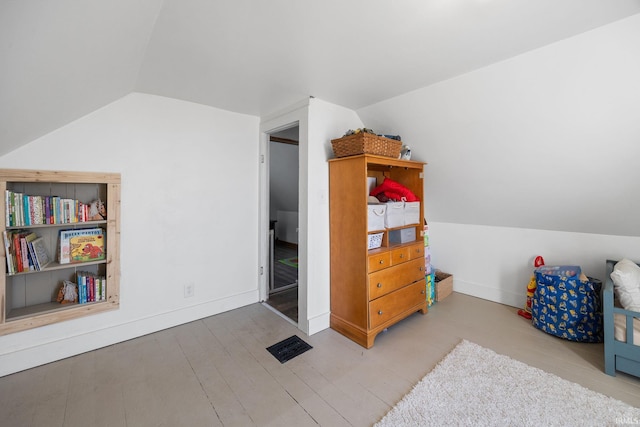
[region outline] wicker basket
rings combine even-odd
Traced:
[[[335,157],[343,157],[364,154],[371,154],[394,158],[398,158],[400,154],[403,142],[371,134],[362,132],[362,133],[351,135],[337,139],[331,141]]]

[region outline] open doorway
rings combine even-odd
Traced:
[[[274,309],[297,324],[298,320],[298,274],[299,198],[299,127],[295,126],[269,135],[269,245],[270,249],[269,284],[269,291],[265,302]]]

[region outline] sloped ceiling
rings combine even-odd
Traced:
[[[133,91],[167,96],[252,115],[265,115],[312,95],[329,102],[356,109],[465,73],[640,12],[640,0],[408,0],[392,2],[385,0],[106,0],[0,0],[0,155],[68,123]]]
[[[29,0],[0,0],[0,155],[6,153],[89,113],[135,90],[136,82],[152,30],[162,5],[162,0],[61,0],[51,1]]]

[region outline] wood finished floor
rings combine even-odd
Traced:
[[[5,426],[277,426],[370,426],[378,420],[450,351],[463,338],[640,408],[640,379],[619,373],[615,378],[603,373],[603,344],[571,343],[540,332],[516,314],[516,309],[453,292],[448,298],[435,304],[426,316],[416,313],[378,336],[372,349],[366,350],[330,329],[307,338],[290,323],[259,303],[22,372],[0,378],[0,425]],[[314,348],[282,365],[265,348],[295,334],[311,344]]]
[[[296,324],[298,323],[298,287],[296,286],[292,288],[270,294],[268,300],[264,302],[279,312],[290,319]]]
[[[284,315],[291,319],[294,323],[298,324],[298,292],[297,285],[291,288],[291,285],[297,283],[298,275],[298,269],[294,267],[289,266],[277,261],[281,259],[286,259],[298,256],[297,246],[284,242],[276,241],[274,247],[274,257],[276,261],[274,264],[274,292],[269,295],[266,303]]]

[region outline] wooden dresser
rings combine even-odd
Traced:
[[[367,205],[369,189],[369,179],[375,178],[377,186],[386,177],[400,183],[409,189],[421,199],[423,194],[423,173],[424,163],[371,155],[360,155],[330,160],[330,231],[331,253],[331,327],[366,348],[372,347],[377,333],[418,311],[427,313],[424,248],[422,233],[424,213],[422,199],[419,211],[419,222],[377,230],[369,230]],[[415,233],[415,239],[401,243],[391,243],[390,232],[408,231],[411,236]],[[369,235],[383,233],[381,248],[369,249]]]

